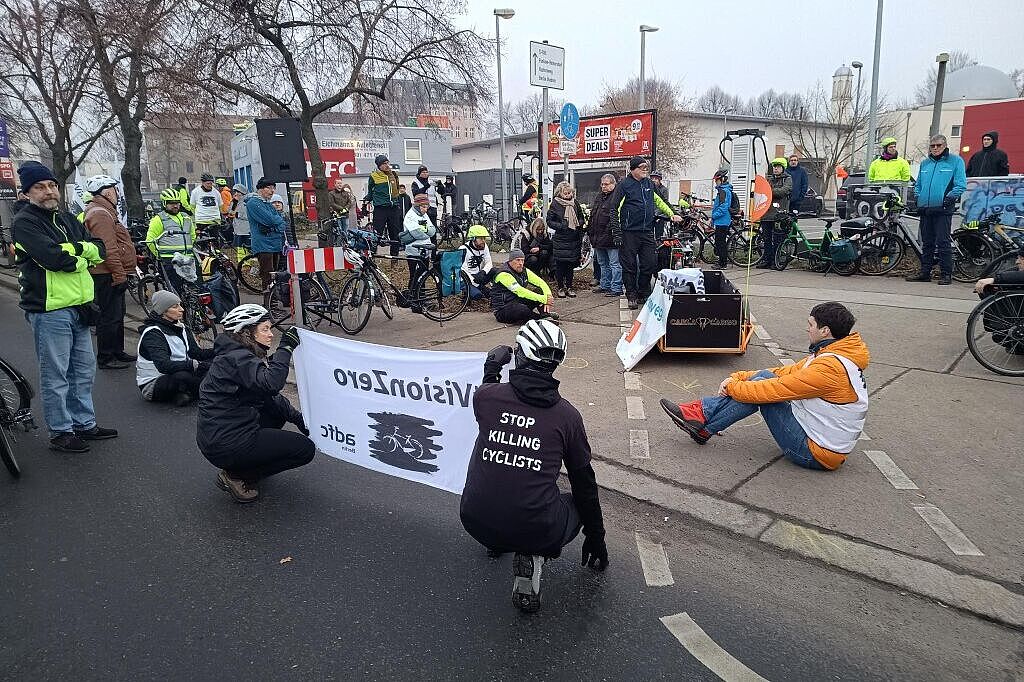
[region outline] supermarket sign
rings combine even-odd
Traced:
[[[563,136],[558,122],[549,124],[548,161],[561,162],[565,153],[570,163],[580,163],[593,161],[629,159],[634,156],[652,157],[656,141],[656,112],[652,110],[581,118],[574,146]]]

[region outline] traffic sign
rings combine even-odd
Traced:
[[[533,86],[564,90],[565,49],[546,43],[530,41],[530,84]]]
[[[577,136],[579,131],[580,117],[577,109],[573,103],[566,103],[561,110],[560,119],[561,132],[564,138],[573,139]]]
[[[561,156],[566,157],[576,154],[578,150],[578,146],[575,140],[569,139],[561,139],[559,149]]]

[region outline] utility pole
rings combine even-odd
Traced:
[[[508,200],[507,174],[506,165],[506,152],[504,120],[500,41],[500,19],[510,19],[515,13],[513,9],[495,9],[496,41],[497,73],[499,116],[499,134],[501,162],[501,173],[500,188],[501,194],[500,203],[506,220],[512,217],[512,213],[509,209]]]
[[[877,0],[876,24],[874,48],[874,55],[872,67],[872,81],[868,135],[865,157],[865,169],[869,168],[876,143],[877,125],[877,118],[878,90],[880,70],[880,54],[882,31],[883,9],[884,0]]]
[[[939,134],[940,130],[940,121],[944,89],[944,81],[946,75],[949,58],[949,53],[942,53],[936,56],[936,62],[938,63],[932,117],[931,123],[929,131],[929,136],[933,136]]]

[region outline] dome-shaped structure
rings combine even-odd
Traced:
[[[844,64],[836,70],[833,77],[852,77],[853,73],[852,69]]]
[[[997,69],[987,66],[977,65],[964,68],[948,74],[946,78],[943,93],[943,102],[952,102],[964,100],[1001,100],[1018,98],[1018,92],[1013,82],[1008,75]]]

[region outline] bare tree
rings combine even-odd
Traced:
[[[702,144],[697,127],[687,115],[687,102],[682,95],[679,84],[650,77],[645,83],[645,98],[648,108],[657,109],[657,124],[658,138],[656,143],[657,159],[660,169],[672,172],[683,172],[701,150]],[[639,95],[639,78],[635,78],[620,86],[604,86],[599,99],[598,108],[601,113],[612,113],[635,110]]]
[[[1018,91],[1018,97],[1024,98],[1024,68],[1018,68],[1010,72],[1009,75]]]
[[[937,74],[937,67],[931,66],[924,80],[915,87],[914,94],[914,106],[920,106],[930,104],[934,102]],[[949,53],[949,61],[947,67],[947,73],[952,73],[967,67],[977,65],[979,61],[967,51],[955,50]]]
[[[194,0],[201,7],[197,14],[209,18],[205,33],[198,36],[198,47],[207,57],[194,62],[209,65],[208,77],[216,86],[245,96],[278,117],[298,117],[310,161],[313,182],[320,202],[327,202],[327,187],[320,147],[313,125],[318,116],[344,105],[369,105],[369,113],[385,124],[391,113],[387,100],[392,82],[405,79],[424,85],[427,99],[459,92],[478,102],[490,102],[489,84],[479,75],[487,72],[484,61],[491,55],[491,43],[471,31],[456,27],[451,3],[441,0],[329,0],[311,3],[295,0],[274,0],[260,4],[252,0],[232,0],[228,9],[238,20],[230,32],[221,27],[223,5],[217,0]]]
[[[547,113],[543,115],[543,96],[539,93],[535,93],[527,98],[506,104],[504,113],[505,121],[505,133],[511,135],[537,131],[539,122],[544,120],[549,122],[558,118],[561,110],[565,103],[565,99],[549,96]],[[498,128],[497,111],[487,120],[487,129],[490,135],[498,135]],[[585,106],[579,106],[580,115],[588,115],[589,108]]]
[[[0,110],[9,122],[15,135],[37,140],[47,153],[56,178],[62,189],[99,140],[112,126],[112,116],[104,109],[101,94],[94,82],[96,63],[90,51],[82,46],[71,28],[71,17],[54,0],[0,0],[0,24],[5,27],[0,33],[0,60],[5,65],[0,72]]]
[[[723,113],[727,110],[731,110],[735,112],[740,112],[744,106],[741,100],[738,96],[728,93],[716,85],[710,87],[701,95],[696,100],[696,110],[705,113]]]

